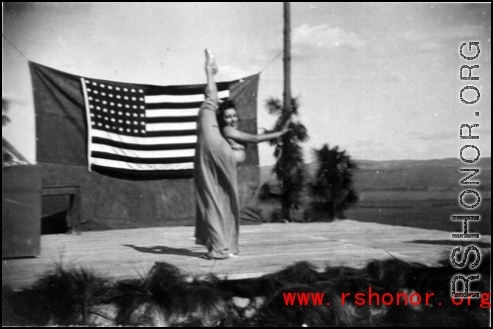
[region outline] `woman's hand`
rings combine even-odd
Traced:
[[[279,145],[282,145],[283,143],[282,136],[291,130],[290,128],[284,128],[284,129],[276,133],[277,135],[276,139],[276,143]]]
[[[281,137],[288,132],[291,131],[291,128],[285,128],[277,133],[280,135],[278,137],[280,138]]]
[[[288,128],[291,122],[291,118],[289,118],[286,122],[283,127],[283,129],[278,132],[279,134],[278,138],[282,137],[285,134],[292,129]]]

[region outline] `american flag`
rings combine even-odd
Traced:
[[[204,85],[163,86],[141,85],[86,78],[81,78],[88,121],[88,159],[89,169],[105,172],[134,173],[175,173],[179,175],[192,175],[196,140],[196,122],[199,109],[204,99]],[[218,83],[219,98],[224,100],[230,96],[230,85],[242,80]]]

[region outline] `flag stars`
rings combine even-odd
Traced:
[[[146,89],[130,85],[118,84],[110,85],[100,81],[86,80],[81,80],[85,83],[86,91],[85,95],[88,103],[89,115],[89,121],[92,128],[105,130],[114,134],[120,134],[130,136],[146,136],[147,132],[147,120]]]

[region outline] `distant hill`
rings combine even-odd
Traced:
[[[491,191],[491,157],[486,158],[482,158],[477,162],[473,164],[467,164],[457,158],[453,158],[429,160],[401,160],[381,161],[355,160],[358,166],[354,178],[356,189],[359,191],[438,191],[463,190],[465,186],[473,187],[476,190]],[[460,168],[471,169],[479,169],[480,173],[472,178],[471,181],[479,181],[481,185],[460,185],[460,181],[464,178],[468,176],[471,172],[460,172]],[[272,166],[266,166],[260,168],[262,183],[269,181],[275,182],[275,178],[272,173]],[[313,177],[316,171],[316,162],[306,164],[307,172]]]

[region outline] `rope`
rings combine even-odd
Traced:
[[[29,59],[14,45],[3,33],[2,36],[16,51],[23,57],[27,60],[29,61]]]
[[[282,50],[266,65],[259,73],[259,74],[261,73],[268,67],[282,54],[284,50]]]
[[[52,25],[51,24],[47,17],[44,17],[49,26],[52,33],[57,41],[58,44],[63,54],[67,57],[68,57],[66,53],[65,52],[64,48],[63,48],[59,38],[57,34],[55,32]]]
[[[29,61],[29,59],[12,43],[3,33],[2,36],[18,53],[24,58]],[[268,68],[283,52],[283,50],[281,50],[262,70],[260,70],[259,74],[260,74]],[[64,50],[60,43],[60,41],[56,38],[59,45],[63,53],[65,54]],[[49,24],[50,27],[53,34],[55,34],[52,27],[51,28],[51,24]],[[135,65],[137,63],[133,63],[131,66]],[[129,67],[125,68],[126,69]]]

